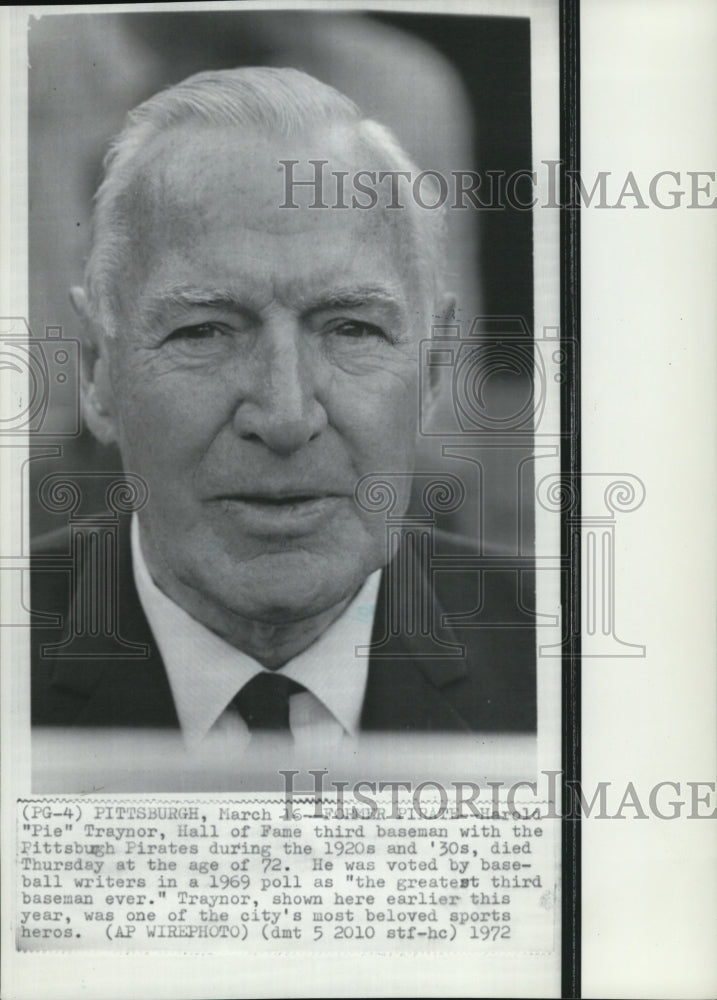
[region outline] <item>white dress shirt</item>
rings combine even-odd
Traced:
[[[141,550],[139,524],[136,516],[132,518],[131,537],[134,577],[139,598],[164,662],[187,750],[198,750],[210,733],[213,747],[224,745],[232,755],[247,749],[252,734],[232,702],[237,693],[252,677],[266,668],[204,626],[163,593],[152,580]],[[356,647],[370,644],[381,570],[370,575],[347,608],[311,646],[282,666],[281,672],[307,689],[290,697],[289,726],[297,749],[327,749],[357,736],[368,670],[368,656],[356,653]]]

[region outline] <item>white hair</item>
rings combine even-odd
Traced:
[[[132,251],[132,202],[137,196],[137,158],[157,136],[177,126],[194,123],[218,127],[241,127],[287,137],[297,137],[318,126],[348,125],[365,147],[386,162],[389,170],[409,171],[413,177],[419,172],[389,129],[374,120],[364,118],[356,104],[335,89],[298,70],[289,68],[243,67],[239,69],[201,72],[154,95],[129,113],[124,128],[112,142],[103,162],[103,179],[95,196],[91,248],[85,271],[85,287],[89,313],[111,337],[116,331],[119,308],[115,279]],[[410,197],[405,200],[406,211],[401,214],[408,231],[403,261],[408,273],[415,270],[418,286],[429,300],[439,296],[443,266],[443,211],[419,208]]]

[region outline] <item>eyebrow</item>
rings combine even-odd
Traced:
[[[319,312],[370,307],[378,307],[388,313],[394,321],[399,322],[405,319],[406,311],[403,295],[386,286],[348,286],[341,288],[335,288],[311,298],[298,298],[303,317]]]
[[[195,308],[206,308],[238,313],[255,319],[259,311],[251,302],[242,301],[239,293],[227,288],[198,288],[182,285],[168,288],[152,296],[140,309],[140,320],[148,325],[161,321],[168,311],[182,312]],[[406,308],[403,295],[389,286],[373,285],[358,286],[348,285],[344,287],[336,287],[315,296],[295,296],[302,318],[324,311],[378,307],[388,314],[394,322],[399,323],[406,320]]]
[[[142,306],[140,312],[140,321],[149,326],[162,320],[168,311],[181,312],[196,308],[205,308],[236,312],[246,315],[253,314],[253,311],[241,303],[236,294],[227,289],[196,289],[183,285],[166,289],[152,296]]]

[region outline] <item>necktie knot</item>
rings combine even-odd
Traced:
[[[305,690],[302,686],[279,672],[263,671],[254,676],[239,692],[233,701],[251,732],[271,730],[289,732],[289,699],[292,694]]]

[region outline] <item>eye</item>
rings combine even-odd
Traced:
[[[228,334],[221,326],[208,322],[200,324],[182,327],[170,333],[165,342],[179,341],[188,342],[209,342],[216,341]]]
[[[330,329],[331,332],[350,339],[362,339],[371,338],[388,339],[384,330],[373,324],[357,320],[349,320],[336,323]]]

